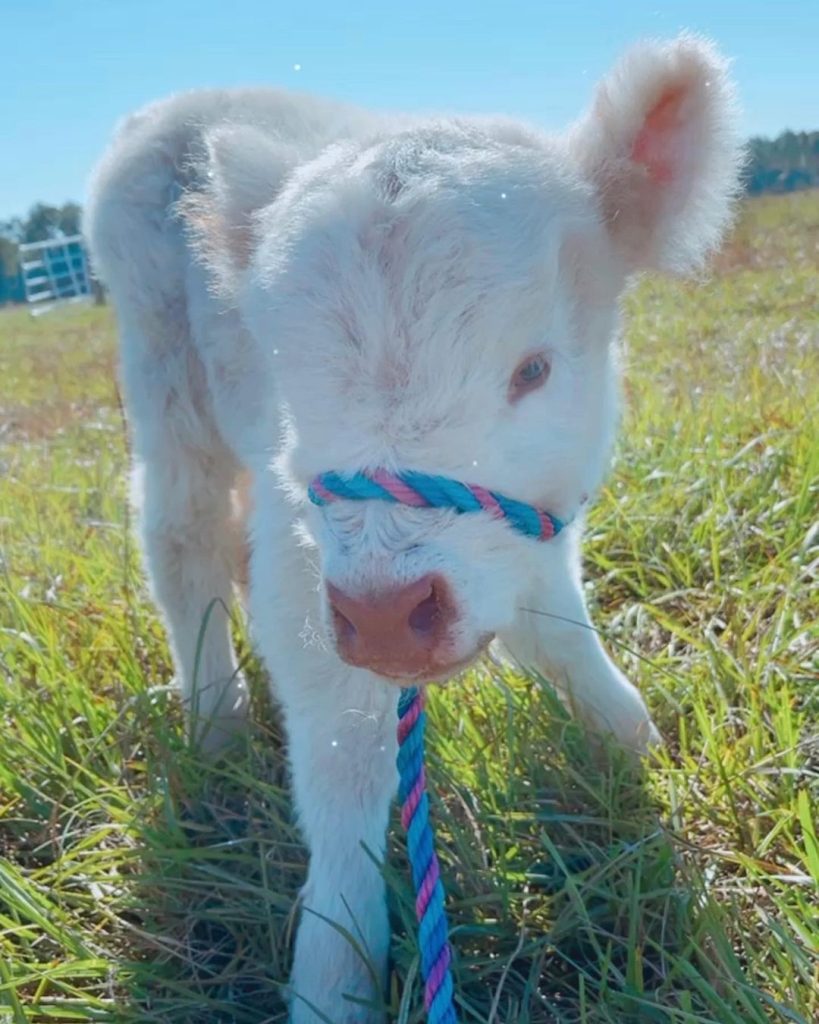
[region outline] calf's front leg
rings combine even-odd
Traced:
[[[540,576],[539,585],[519,608],[515,623],[500,636],[501,641],[515,660],[525,669],[540,671],[557,685],[573,712],[598,732],[611,733],[626,747],[643,754],[661,739],[640,692],[615,665],[603,647],[588,614],[580,581],[579,558],[575,549],[569,544],[555,557],[551,557]]]
[[[291,981],[291,1024],[315,1024],[327,1018],[335,1024],[380,1024],[384,1014],[361,1003],[380,1005],[385,991],[389,936],[384,884],[375,860],[383,860],[390,800],[396,787],[395,734],[397,691],[369,674],[342,666],[324,679],[319,700],[285,700],[294,790],[300,822],[311,853],[308,878],[301,897],[301,919],[297,935]]]

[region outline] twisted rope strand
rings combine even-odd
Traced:
[[[551,539],[568,524],[544,509],[516,500],[474,484],[467,484],[446,477],[411,471],[393,474],[383,468],[370,473],[360,472],[345,476],[333,471],[326,472],[315,478],[308,489],[309,501],[318,506],[325,506],[337,500],[380,500],[416,507],[452,508],[460,514],[485,511],[498,520],[505,519],[512,527],[525,535],[543,541]]]
[[[398,748],[399,794],[402,824],[407,832],[408,852],[416,898],[416,916],[419,923],[418,943],[421,955],[421,971],[424,982],[424,1000],[429,1024],[457,1024],[454,1006],[454,992],[450,969],[451,957],[439,864],[434,847],[434,835],[430,819],[424,767],[425,697],[423,689],[413,687],[402,690],[398,708]]]

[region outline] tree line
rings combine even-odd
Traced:
[[[819,131],[807,132],[785,131],[775,139],[753,138],[748,143],[748,161],[745,173],[746,191],[752,195],[788,192],[813,187],[819,187]]]
[[[748,142],[748,160],[743,174],[746,194],[781,193],[819,186],[819,131],[807,132],[785,131],[775,139],[753,138]],[[27,216],[0,222],[0,302],[21,301],[24,293],[18,265],[18,244],[41,241],[60,236],[80,233],[81,209],[77,203],[69,202],[60,207],[39,203],[32,207]]]

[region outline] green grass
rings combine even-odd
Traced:
[[[644,691],[669,745],[654,764],[639,767],[583,734],[540,683],[481,669],[433,699],[430,766],[453,927],[461,1020],[467,1024],[706,1024],[809,1023],[819,1019],[819,765],[816,604],[819,367],[819,193],[754,202],[747,210],[712,279],[690,285],[647,279],[628,298],[627,413],[613,473],[592,514],[585,559],[595,615],[618,659]],[[202,764],[184,742],[163,632],[144,592],[125,505],[126,450],[113,370],[114,332],[108,310],[76,310],[32,320],[22,311],[0,313],[0,1021],[264,1022],[285,1020],[281,997],[293,932],[292,901],[304,876],[305,856],[292,822],[279,730],[257,677],[256,724],[248,747],[217,769]],[[390,1001],[394,1021],[422,1020],[412,918],[400,831],[394,824],[386,869],[396,927]]]

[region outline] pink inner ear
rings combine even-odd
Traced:
[[[678,158],[683,155],[684,137],[682,109],[686,96],[686,88],[678,86],[666,91],[645,117],[643,125],[632,146],[631,157],[634,161],[646,167],[650,180],[657,184],[668,184],[674,180]]]

